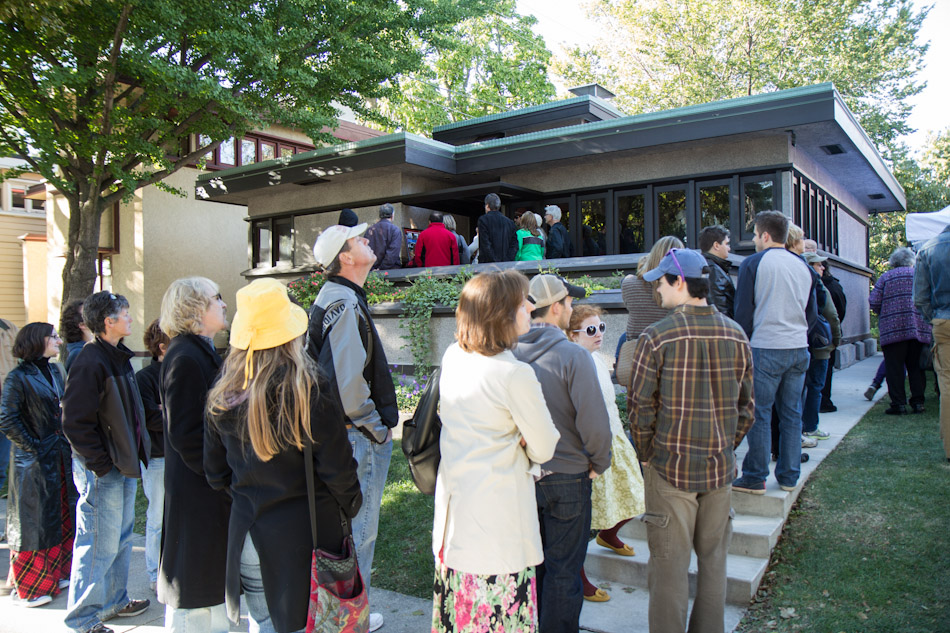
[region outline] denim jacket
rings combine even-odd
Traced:
[[[914,303],[928,322],[934,319],[950,319],[950,225],[938,235],[927,242],[921,249],[916,260],[914,282]]]

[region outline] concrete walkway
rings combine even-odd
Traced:
[[[733,504],[736,514],[733,542],[730,550],[726,631],[733,631],[740,620],[766,569],[769,555],[777,540],[791,507],[808,477],[873,404],[862,397],[882,357],[877,355],[835,373],[833,398],[839,411],[821,415],[821,428],[831,433],[831,439],[819,442],[818,448],[806,450],[811,460],[802,466],[802,479],[793,492],[783,492],[771,476],[764,496],[733,493]],[[636,557],[619,557],[591,542],[586,568],[593,582],[605,588],[613,598],[607,603],[585,603],[581,619],[582,630],[600,633],[644,633],[648,632],[647,617],[646,563],[649,554],[642,525],[632,521],[622,532],[622,537],[636,549]],[[423,633],[431,629],[431,600],[412,597],[380,589],[373,589],[371,599],[373,610],[383,613],[386,622],[380,633]],[[64,591],[50,604],[33,609],[18,608],[7,598],[0,598],[0,633],[66,632],[63,622],[67,598]],[[118,633],[129,631],[153,633],[163,630],[163,609],[149,589],[144,566],[144,537],[137,535],[134,545],[129,582],[130,597],[152,599],[152,604],[146,612],[134,618],[118,618],[106,623]],[[9,566],[8,546],[0,542],[0,577],[6,577]],[[231,631],[247,631],[246,611],[242,610],[242,623]],[[4,499],[0,504],[0,522],[5,524],[7,503]],[[745,451],[745,443],[739,450],[740,463]],[[883,389],[876,394],[881,397],[887,392]]]

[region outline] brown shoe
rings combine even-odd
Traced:
[[[114,614],[119,617],[133,617],[145,612],[150,607],[150,602],[147,598],[143,600],[130,600],[128,604]]]

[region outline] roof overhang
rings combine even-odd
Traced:
[[[341,175],[378,167],[414,165],[451,175],[490,173],[503,178],[505,169],[635,150],[645,152],[679,143],[715,142],[719,138],[745,135],[782,134],[791,136],[796,147],[845,186],[873,212],[905,209],[905,193],[831,83],[817,85],[659,112],[599,121],[456,146],[402,132],[363,141],[322,148],[283,160],[275,160],[199,176],[195,195],[201,199],[245,204],[249,193],[281,184],[311,185],[330,180]],[[822,148],[835,145],[842,151],[833,154]]]

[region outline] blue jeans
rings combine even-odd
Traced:
[[[803,432],[813,432],[819,427],[819,412],[822,396],[822,390],[824,386],[829,365],[829,359],[817,359],[812,356],[805,377],[802,405],[802,422]]]
[[[148,501],[148,506],[146,514],[146,530],[145,553],[146,569],[150,583],[156,583],[158,570],[163,522],[164,496],[164,458],[151,458],[147,467],[142,464],[142,481],[143,491]]]
[[[0,431],[0,488],[2,488],[4,483],[7,479],[9,466],[11,460],[12,444],[5,434]]]
[[[772,349],[752,348],[754,371],[755,420],[746,437],[749,448],[742,465],[742,477],[736,480],[739,485],[760,484],[768,478],[771,438],[771,420],[773,403],[776,407],[779,418],[779,452],[774,474],[780,485],[796,486],[800,473],[802,421],[801,403],[805,377],[809,362],[809,355],[806,348],[794,349]]]
[[[129,603],[127,585],[132,547],[132,534],[137,480],[123,476],[115,467],[103,477],[97,477],[94,472],[85,468],[81,458],[74,455],[72,460],[73,478],[79,494],[76,515],[76,529],[65,623],[67,627],[81,633],[85,633],[101,621],[109,618]]]
[[[225,605],[225,603],[209,607],[182,609],[177,609],[165,604],[165,616],[164,620],[166,633],[228,633],[230,626]]]
[[[544,562],[537,567],[539,630],[545,633],[577,633],[579,626],[579,619],[583,601],[583,589],[580,575],[585,558],[591,522],[591,481],[585,472],[578,474],[551,474],[536,482],[536,497],[544,557]]]
[[[348,429],[348,438],[355,458],[358,464],[358,475],[362,496],[362,507],[352,522],[352,529],[357,558],[367,592],[369,592],[374,551],[378,532],[379,512],[392,454],[393,442],[389,441],[384,444],[377,444],[355,429]]]

